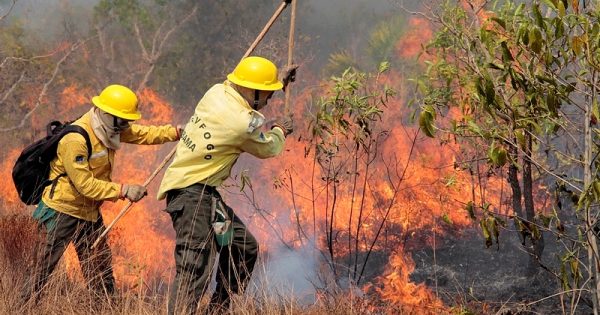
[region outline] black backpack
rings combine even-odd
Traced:
[[[67,134],[73,132],[79,133],[85,138],[88,151],[88,159],[92,151],[89,135],[82,127],[56,121],[52,121],[47,126],[47,136],[26,147],[19,156],[13,168],[12,177],[17,191],[20,198],[25,204],[30,205],[39,204],[43,191],[48,185],[52,184],[51,196],[53,195],[54,189],[59,178],[67,174],[62,174],[53,179],[49,179],[50,163],[56,156],[57,149],[59,141]]]

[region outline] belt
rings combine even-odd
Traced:
[[[207,185],[201,183],[197,183],[186,187],[178,189],[174,189],[167,192],[167,203],[172,199],[184,192],[188,192],[194,195],[206,195],[215,196],[220,198],[220,195],[217,190],[216,187]]]
[[[200,193],[209,194],[213,195],[214,194],[218,194],[216,187],[203,184],[204,183],[196,183],[185,188],[183,189],[195,193]]]

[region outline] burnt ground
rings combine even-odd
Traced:
[[[410,277],[414,282],[425,284],[449,305],[470,305],[469,309],[476,313],[509,314],[563,314],[559,296],[547,298],[561,291],[560,283],[554,275],[542,269],[533,275],[528,274],[528,256],[523,250],[519,237],[514,231],[501,231],[499,244],[486,248],[480,230],[470,229],[457,236],[446,236],[439,240],[435,252],[430,248],[411,251],[417,268]],[[553,270],[560,270],[560,257],[564,251],[563,246],[557,242],[553,235],[545,234],[545,248],[541,263]],[[576,314],[591,314],[591,308],[583,301],[578,303]],[[569,304],[565,301],[568,314]]]

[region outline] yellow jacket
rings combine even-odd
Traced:
[[[176,150],[175,158],[165,173],[158,192],[158,199],[164,199],[168,190],[184,188],[197,183],[202,183],[212,186],[218,186],[229,177],[232,167],[242,152],[247,152],[259,158],[269,158],[277,155],[283,150],[285,139],[283,132],[279,127],[266,132],[260,131],[265,120],[264,116],[251,108],[247,101],[226,82],[223,84],[216,84],[205,94],[198,104],[183,133]]]
[[[41,200],[49,207],[57,211],[82,219],[90,221],[97,221],[99,214],[99,208],[104,200],[114,201],[121,197],[122,184],[111,182],[111,174],[115,151],[104,146],[93,132],[91,121],[91,113],[89,112],[73,123],[86,130],[89,136],[92,148],[92,154],[88,160],[88,151],[84,137],[76,133],[69,133],[60,140],[57,150],[57,157],[50,163],[50,179],[54,179],[61,174],[68,174],[59,178],[51,199],[50,195],[51,186],[46,187]],[[140,144],[160,144],[165,142],[178,140],[178,136],[176,128],[170,125],[160,126],[144,126],[132,124],[130,128],[122,132],[120,138],[121,142]]]

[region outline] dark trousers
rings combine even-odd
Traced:
[[[110,249],[105,241],[100,242],[92,251],[91,246],[104,228],[102,217],[95,222],[79,219],[63,213],[55,212],[51,225],[41,222],[45,228],[46,238],[42,245],[42,253],[35,270],[33,282],[28,289],[27,295],[35,294],[37,296],[42,290],[70,242],[73,242],[79,259],[83,274],[88,286],[100,296],[110,295],[114,294],[114,280],[111,262],[112,258]]]
[[[234,213],[232,209],[224,203],[221,197],[214,187],[198,184],[182,189],[170,191],[167,196],[167,207],[166,211],[170,214],[176,234],[176,244],[174,253],[176,265],[176,276],[170,292],[168,314],[194,314],[202,296],[210,284],[212,268],[217,252],[219,256],[216,281],[217,285],[211,300],[211,304],[227,308],[230,300],[230,293],[242,293],[248,283],[258,255],[258,244],[256,240],[243,223]],[[233,230],[233,237],[230,245],[221,247],[216,243],[212,226],[215,206],[226,212],[232,220]]]

